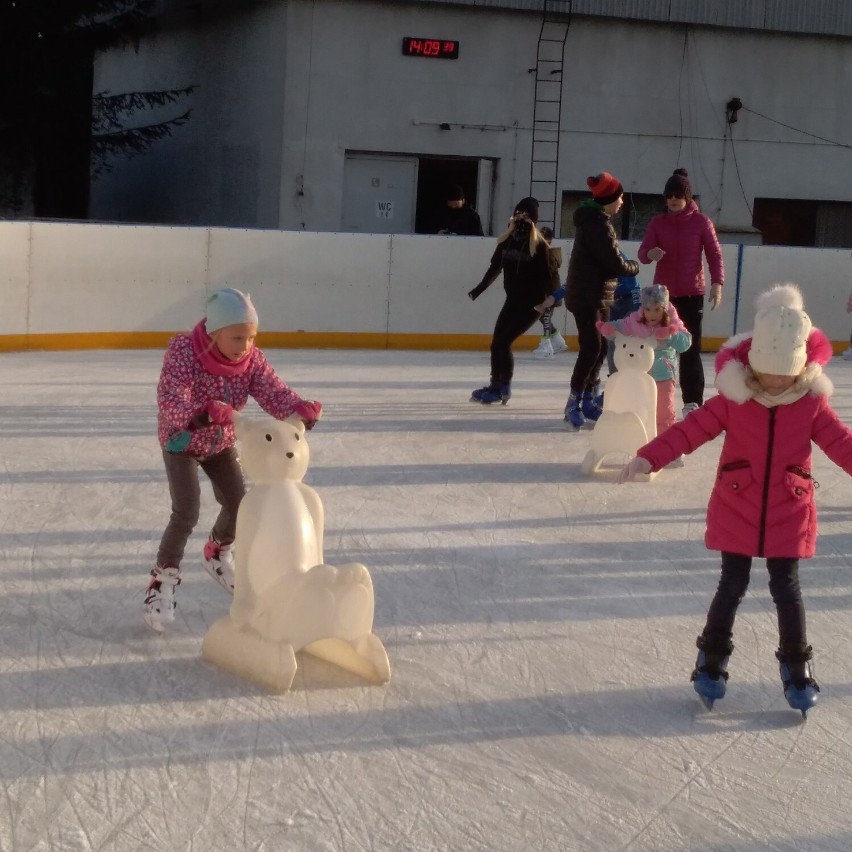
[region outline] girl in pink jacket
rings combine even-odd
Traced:
[[[807,641],[804,609],[798,578],[798,560],[814,556],[817,524],[814,494],[816,484],[811,473],[811,443],[816,443],[833,462],[852,475],[852,433],[839,419],[828,402],[834,386],[821,369],[833,355],[830,342],[804,312],[801,294],[794,284],[781,284],[758,296],[754,331],[731,338],[718,353],[716,361],[718,395],[644,446],[620,474],[621,483],[641,472],[657,471],[679,455],[691,452],[724,432],[724,440],[708,508],[705,541],[708,548],[722,552],[722,575],[703,630],[697,641],[699,652],[693,677],[694,687],[708,707],[725,694],[728,658],[733,649],[732,632],[737,609],[748,587],[752,557],[765,558],[769,575],[769,588],[778,613],[780,671],[788,703],[804,713],[816,703],[818,688],[811,669],[812,649]]]
[[[235,533],[237,509],[246,491],[236,449],[232,414],[244,408],[250,395],[267,413],[280,420],[297,413],[309,429],[321,417],[321,403],[305,400],[292,391],[276,374],[254,342],[258,323],[257,313],[248,295],[231,288],[214,291],[208,298],[206,316],[189,334],[176,335],[168,345],[157,390],[158,412],[158,434],[168,478],[172,509],[146,592],[144,603],[146,624],[158,632],[175,619],[175,588],[180,582],[180,565],[187,542],[199,518],[200,506],[199,467],[212,481],[214,495],[221,508],[203,552],[204,565],[211,577],[233,594],[234,564],[231,549]]]

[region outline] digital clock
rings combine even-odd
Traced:
[[[457,59],[459,55],[459,41],[427,38],[404,37],[402,41],[402,53],[406,56],[415,56],[435,58]]]

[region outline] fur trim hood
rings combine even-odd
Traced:
[[[640,308],[622,319],[605,322],[599,321],[595,324],[604,337],[613,338],[617,332],[627,336],[644,338],[656,336],[657,327],[649,326],[642,321],[644,309]],[[669,325],[664,328],[672,329],[672,334],[687,330],[674,305],[670,304],[667,308],[669,316]]]
[[[752,333],[748,332],[731,337],[720,349],[715,359],[716,377],[714,384],[720,394],[740,405],[756,396],[756,391],[749,386],[748,380],[753,374],[749,362],[748,354],[751,348]],[[833,352],[830,341],[821,330],[814,328],[809,334],[806,346],[807,355],[806,366],[798,381],[812,395],[830,397],[833,392],[833,383],[824,373],[822,368],[831,359]]]

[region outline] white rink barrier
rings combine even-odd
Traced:
[[[483,277],[495,244],[494,238],[334,233],[80,223],[0,221],[0,350],[162,347],[173,333],[191,328],[203,315],[206,292],[228,285],[250,292],[260,312],[262,346],[423,349],[486,349],[503,294],[500,278],[474,304],[466,294]],[[852,280],[852,254],[849,250],[725,245],[726,281],[723,303],[716,311],[705,311],[705,350],[712,351],[731,334],[751,328],[755,295],[776,281],[794,281],[802,287],[808,312],[840,350],[847,348],[852,320],[845,311]],[[571,315],[559,308],[554,319],[570,342],[576,337]],[[532,348],[537,342],[539,326],[535,326],[519,346]],[[563,251],[563,277],[572,242],[557,240]],[[621,249],[634,258],[639,244],[625,241]],[[652,266],[642,266],[640,282],[651,283]]]

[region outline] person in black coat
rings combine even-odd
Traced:
[[[617,237],[609,219],[620,211],[623,201],[623,186],[613,175],[604,172],[586,180],[593,196],[583,201],[574,214],[575,235],[567,271],[566,284],[538,306],[539,310],[545,309],[564,296],[567,308],[574,316],[578,334],[579,352],[570,381],[570,393],[565,409],[565,422],[574,430],[580,429],[586,421],[595,422],[602,412],[599,376],[607,351],[607,342],[595,326],[598,320],[607,321],[617,280],[621,276],[639,275],[639,264],[635,261],[626,260],[620,252]]]
[[[479,215],[467,202],[464,192],[461,186],[454,184],[448,188],[446,199],[446,205],[438,221],[437,233],[451,235],[474,236],[483,236],[483,229]]]
[[[471,400],[485,404],[501,401],[504,406],[510,397],[514,365],[511,345],[539,319],[539,312],[536,307],[552,290],[552,265],[549,259],[549,245],[536,226],[539,205],[536,199],[528,196],[517,203],[508,228],[499,238],[488,268],[480,283],[467,294],[473,301],[493,283],[502,271],[506,299],[496,321],[491,344],[491,379],[489,384],[472,392]]]

